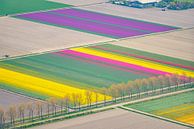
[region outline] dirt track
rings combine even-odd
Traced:
[[[194,35],[194,29],[190,29],[186,30],[183,30],[172,32],[161,34],[152,35],[143,37],[127,39],[128,40],[123,40],[116,42],[110,42],[113,44],[132,48],[150,52],[160,54],[183,59],[187,60],[194,61]]]

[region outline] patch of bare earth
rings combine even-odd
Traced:
[[[31,103],[37,101],[34,99],[32,99],[28,97],[21,95],[16,94],[11,92],[5,91],[0,89],[0,108],[4,109],[5,110],[9,109],[9,107],[14,106],[16,107],[20,105],[20,104],[24,104]]]
[[[112,40],[113,39],[109,38],[92,34],[86,33],[81,32],[63,28],[48,25],[36,23],[24,20],[22,20],[10,17],[1,17],[0,20],[0,58],[1,58],[5,55],[16,56],[34,53],[37,53],[47,51],[72,47],[90,44]]]
[[[154,118],[128,111],[120,109],[114,109],[112,110],[106,111],[99,113],[81,117],[76,118],[63,121],[40,126],[34,127],[34,129],[80,129],[131,129],[168,129],[166,128],[173,129],[185,129],[185,127],[174,123],[172,123]]]
[[[136,49],[158,54],[165,55],[173,57],[187,60],[194,61],[194,35],[194,29],[185,29],[187,30],[182,30],[166,33],[150,35],[142,37],[128,39],[122,40],[115,42],[110,42],[113,44]]]

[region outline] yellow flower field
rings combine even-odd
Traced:
[[[11,86],[26,90],[41,94],[47,96],[53,97],[60,98],[64,97],[66,94],[78,93],[82,94],[83,98],[83,100],[85,100],[85,94],[86,90],[82,89],[79,89],[69,85],[66,85],[58,83],[40,78],[32,76],[17,72],[2,68],[0,68],[0,82]],[[98,96],[99,94],[98,100],[101,101],[103,100],[104,95],[99,93]],[[95,97],[93,94],[93,102],[95,101]],[[108,97],[107,95],[107,99],[110,99],[109,95]],[[85,103],[84,101],[82,102]]]
[[[179,121],[193,125],[194,125],[194,113],[190,113],[192,114],[186,115],[176,119],[178,121]]]
[[[181,104],[183,105],[175,106],[170,108],[159,110],[155,112],[152,113],[154,114],[165,117],[179,121],[185,123],[194,125],[194,104]]]

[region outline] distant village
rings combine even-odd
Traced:
[[[182,10],[192,8],[194,8],[194,0],[112,0],[110,1],[114,4],[126,6],[138,8],[146,8],[155,7],[162,8],[162,11],[165,11],[166,9],[177,10]]]

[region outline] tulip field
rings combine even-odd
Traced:
[[[152,100],[134,104],[125,106],[136,109],[141,111],[146,112],[160,116],[178,121],[192,125],[194,125],[194,91],[192,91],[190,92],[182,93],[180,94],[162,98]]]
[[[84,95],[87,90],[93,90],[97,91],[105,87],[109,87],[113,84],[116,84],[142,78],[146,78],[158,75],[171,74],[175,71],[180,74],[194,77],[193,67],[192,67],[194,63],[187,61],[150,53],[139,51],[134,49],[126,48],[114,45],[104,44],[105,45],[100,45],[67,49],[54,52],[31,56],[21,57],[13,59],[8,60],[0,61],[0,88],[1,88],[23,94],[28,96],[45,99],[49,97],[53,97],[62,98],[67,94],[78,93]],[[99,93],[99,100],[103,100],[103,94]]]
[[[152,33],[168,31],[178,29],[175,27],[169,26],[153,23],[143,21],[115,16],[99,13],[79,9],[75,8],[71,8],[69,9],[61,9],[43,12],[30,13],[26,14],[17,15],[14,17],[18,18],[28,20],[35,22],[61,27],[75,30],[90,33],[108,37],[115,38],[123,38],[127,37],[143,35]]]

